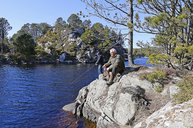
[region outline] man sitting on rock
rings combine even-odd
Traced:
[[[103,65],[104,71],[104,79],[108,81],[107,84],[108,85],[114,84],[113,83],[114,78],[118,73],[122,74],[124,72],[125,68],[124,59],[121,55],[117,54],[117,53],[116,49],[112,48],[111,50],[110,48],[110,55],[111,55],[108,61],[108,62]]]

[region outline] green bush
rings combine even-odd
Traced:
[[[14,53],[16,54],[11,54],[9,57],[12,63],[15,64],[21,64],[22,59],[24,59],[24,57],[19,53]]]
[[[166,54],[151,54],[149,57],[148,62],[151,64],[166,64],[166,63],[169,59],[170,57]]]
[[[176,85],[181,89],[180,92],[174,95],[174,99],[176,103],[182,103],[187,101],[193,99],[193,75],[189,75],[191,76],[186,77]]]
[[[140,76],[141,79],[145,79],[151,82],[152,83],[158,82],[158,83],[162,84],[162,81],[165,80],[163,79],[167,77],[167,75],[166,71],[159,69],[156,70],[150,73],[146,73],[141,75]]]
[[[161,93],[163,91],[164,87],[160,85],[161,86],[156,86],[155,89],[156,92]]]
[[[5,56],[6,55],[0,55],[0,63],[5,63],[7,60]]]

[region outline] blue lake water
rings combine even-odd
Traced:
[[[147,67],[152,67],[153,65],[146,62],[148,62],[148,58],[146,57],[142,57],[140,58],[136,58],[134,61],[135,64],[141,65]],[[127,62],[126,60],[125,65],[128,65],[128,61]]]
[[[5,65],[0,66],[0,128],[67,128],[71,122],[70,121],[76,122],[75,118],[62,110],[63,106],[74,101],[80,89],[98,77],[97,71],[97,67],[89,64],[85,65],[77,64],[79,65],[64,65],[39,65],[31,67],[19,67],[15,66]],[[145,57],[144,59],[136,59],[134,63],[145,65],[144,61],[146,61]],[[79,123],[77,127],[82,128],[84,127],[83,123]]]

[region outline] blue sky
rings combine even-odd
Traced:
[[[86,12],[85,7],[86,7],[84,3],[79,0],[0,0],[0,17],[2,17],[6,18],[12,27],[12,31],[9,31],[9,36],[11,36],[19,30],[24,24],[29,23],[38,23],[45,22],[53,26],[55,22],[58,17],[61,17],[66,21],[71,14],[75,13],[75,14],[79,12],[80,11]],[[145,42],[150,40],[152,36],[151,35],[143,34],[139,34],[135,33],[134,36],[134,47],[137,40],[142,40]],[[108,23],[101,19],[94,17],[89,17],[90,20],[91,18],[92,23],[100,22],[106,25],[108,25]],[[113,24],[109,24],[109,26],[111,25]]]

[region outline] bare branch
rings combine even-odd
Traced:
[[[112,3],[112,2],[107,1],[109,0],[105,0],[106,2],[114,7],[128,16],[129,16],[128,12],[125,11],[120,8]]]

